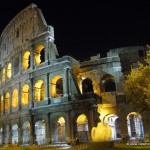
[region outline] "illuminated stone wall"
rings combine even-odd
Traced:
[[[31,4],[15,16],[6,27],[1,34],[0,55],[1,69],[0,74],[0,112],[1,116],[0,121],[0,144],[14,143],[16,142],[20,144],[45,144],[65,142],[67,143],[74,142],[76,137],[78,137],[80,142],[85,142],[92,141],[91,134],[92,128],[97,126],[97,124],[101,121],[100,125],[107,125],[112,130],[111,135],[111,140],[121,140],[122,136],[130,134],[131,138],[135,138],[133,132],[136,134],[143,134],[143,132],[138,132],[142,124],[142,117],[139,117],[138,110],[132,110],[132,107],[127,105],[123,89],[124,75],[122,71],[122,65],[125,60],[121,54],[121,52],[130,53],[130,48],[125,48],[110,50],[105,58],[101,58],[100,54],[93,56],[87,61],[79,62],[70,56],[59,57],[57,49],[54,43],[54,29],[46,23],[41,11],[35,4]],[[140,126],[134,132],[131,127],[127,125],[127,116]],[[142,56],[141,49],[144,47],[133,47],[135,56],[133,61],[144,58],[138,57],[139,51]],[[137,114],[133,116],[137,119],[135,121],[132,114]]]

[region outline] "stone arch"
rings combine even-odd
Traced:
[[[5,109],[7,112],[10,108],[10,95],[8,91],[5,95]]]
[[[86,78],[82,80],[82,93],[93,92],[94,91],[93,88],[93,84],[91,79],[90,78]]]
[[[22,61],[22,66],[23,70],[26,70],[30,68],[31,64],[31,60],[30,59],[31,53],[28,51],[26,51],[23,56]]]
[[[10,62],[7,66],[7,75],[8,79],[10,79],[12,74],[12,66]]]
[[[14,108],[18,107],[19,102],[18,101],[18,90],[16,89],[14,89],[12,95],[12,108]]]
[[[78,137],[79,141],[82,142],[88,142],[89,138],[89,135],[88,130],[89,132],[88,124],[88,120],[86,115],[85,114],[81,114],[77,117],[76,122],[77,129],[76,133],[76,137]]]
[[[50,83],[51,87],[50,89],[52,90],[50,90],[51,96],[53,98],[64,96],[63,95],[63,80],[62,76],[58,75],[57,75],[53,77],[51,81],[51,85]]]
[[[38,145],[42,145],[46,143],[46,124],[45,120],[39,120],[35,122],[35,134],[36,138],[35,136],[36,140],[36,141]]]
[[[128,134],[131,139],[140,138],[144,138],[144,131],[142,119],[141,115],[136,112],[132,112],[127,115],[127,120]]]
[[[44,45],[38,45],[35,50],[35,65],[38,65],[44,62],[45,62],[45,51],[44,47],[45,49]]]
[[[34,86],[34,101],[37,102],[44,100],[45,96],[45,88],[44,81],[42,80],[37,80]]]
[[[12,144],[17,144],[18,142],[18,126],[19,125],[15,124],[13,125],[12,126]]]
[[[65,142],[66,140],[66,121],[64,117],[63,116],[59,116],[58,118],[58,116],[54,119],[53,120],[53,139],[54,139],[53,141],[54,143],[57,142],[55,143],[60,142]]]
[[[28,84],[24,84],[22,88],[22,105],[27,105],[29,103],[30,99],[29,85]]]
[[[30,128],[30,123],[31,122],[28,121],[24,122],[22,128],[23,128],[23,132],[22,139],[23,137],[22,141],[23,139],[23,144],[29,144],[29,139],[30,141],[29,137],[30,139],[30,130],[31,126]]]
[[[58,130],[58,142],[65,142],[66,140],[65,136],[66,138],[66,124],[65,126],[66,122],[64,118],[65,117],[60,117],[58,120],[57,128]]]
[[[108,115],[104,116],[103,120],[103,124],[109,125],[110,126],[112,131],[112,135],[111,139],[114,140],[119,139],[117,138],[121,138],[121,132],[119,124],[119,119],[117,115],[115,114],[106,114]]]
[[[116,87],[115,80],[113,76],[109,74],[107,74],[103,76],[101,80],[101,91],[104,92],[111,92],[116,91]]]

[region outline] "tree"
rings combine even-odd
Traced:
[[[131,70],[130,74],[127,75],[126,78],[124,86],[125,90],[125,93],[128,101],[132,103],[134,108],[139,108],[139,111],[148,110],[150,107],[150,49],[148,52],[147,50],[147,55],[145,60],[146,64],[138,63],[138,67],[135,69],[131,68]]]

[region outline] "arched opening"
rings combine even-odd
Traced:
[[[3,143],[3,128],[1,126],[0,131],[0,145],[4,144]]]
[[[53,143],[64,142],[66,141],[66,126],[65,122],[66,124],[64,117],[58,117],[60,118],[55,117],[55,119],[53,121],[53,125],[52,129],[53,128],[52,132],[53,138],[53,142],[52,140]]]
[[[37,102],[44,100],[45,96],[44,89],[44,81],[43,80],[39,80],[35,83],[34,88],[34,101]]]
[[[9,142],[10,132],[9,125],[6,125],[5,132],[5,144],[8,144]]]
[[[116,91],[116,86],[114,81],[113,80],[110,80],[106,81],[104,85],[105,89],[105,92],[109,92]]]
[[[111,92],[116,91],[116,86],[114,78],[112,75],[107,74],[104,76],[103,77],[101,80],[101,91],[104,92]]]
[[[18,106],[18,90],[16,89],[14,89],[12,95],[12,107],[15,108]]]
[[[45,60],[45,50],[43,45],[40,45],[36,47],[35,54],[35,64],[38,65],[44,62]]]
[[[77,119],[76,124],[77,122],[77,132],[76,137],[78,137],[79,141],[82,142],[88,142],[89,138],[88,129],[88,122],[87,117],[83,114],[81,114]]]
[[[92,80],[88,78],[87,78],[83,80],[82,83],[82,93],[93,92],[93,87]]]
[[[140,138],[144,138],[144,132],[142,120],[141,115],[135,112],[130,112],[132,113],[128,114],[127,119],[128,133],[128,134],[131,139]]]
[[[10,62],[7,67],[7,76],[9,80],[11,78],[12,70],[12,66]]]
[[[5,97],[1,96],[0,105],[0,112],[3,112],[4,108],[4,98]]]
[[[57,76],[53,77],[53,78],[51,82],[51,97],[54,98],[63,96],[63,80],[61,76]]]
[[[30,52],[28,51],[26,52],[25,52],[23,56],[22,63],[23,70],[25,70],[29,69],[31,64],[29,63],[31,63],[30,56]]]
[[[2,83],[6,82],[5,81],[6,69],[4,67],[2,70]]]
[[[37,102],[44,100],[45,96],[45,92],[43,91],[45,91],[44,86],[44,81],[43,80],[39,80],[35,83],[34,90],[34,101]]]
[[[26,121],[23,125],[23,144],[29,144],[30,130],[30,125],[29,121]]]
[[[62,117],[61,116],[58,120],[57,124],[58,138],[58,142],[65,142],[66,140],[66,136],[65,123],[65,119]]]
[[[12,127],[12,144],[17,144],[18,142],[18,125],[16,124],[15,123]]]
[[[35,129],[36,141],[38,145],[42,145],[46,143],[46,124],[45,120],[40,120],[36,122],[35,125]]]
[[[56,95],[57,97],[61,97],[63,94],[63,82],[62,78],[61,78],[57,80],[56,83]]]
[[[30,95],[29,94],[29,85],[27,84],[25,84],[22,89],[22,105],[27,105],[29,102]]]
[[[112,132],[112,136],[111,139],[114,140],[122,138],[121,137],[121,132],[119,124],[119,119],[117,115],[113,114],[108,114],[110,115],[106,115],[103,120],[104,124],[108,124],[111,128]]]
[[[5,96],[5,109],[6,111],[10,109],[10,94],[7,92]]]

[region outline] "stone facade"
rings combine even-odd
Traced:
[[[86,142],[91,141],[91,131],[94,126],[96,126],[100,119],[102,123],[107,124],[112,127],[112,140],[119,140],[125,136],[129,136],[131,139],[142,138],[149,135],[148,125],[142,120],[142,116],[127,103],[125,97],[123,87],[124,79],[124,75],[129,72],[131,64],[135,68],[137,65],[137,61],[142,61],[145,56],[146,46],[141,46],[127,47],[109,50],[106,58],[101,58],[99,53],[97,56],[93,56],[87,61],[79,62],[70,56],[64,56],[59,59],[57,49],[54,43],[54,29],[46,23],[41,11],[35,4],[31,4],[14,17],[6,27],[1,34],[0,53],[1,72],[0,85],[0,111],[1,115],[0,122],[0,144],[14,143],[23,144],[40,144],[61,143],[59,142],[68,143],[73,142],[77,136],[81,142]]]

